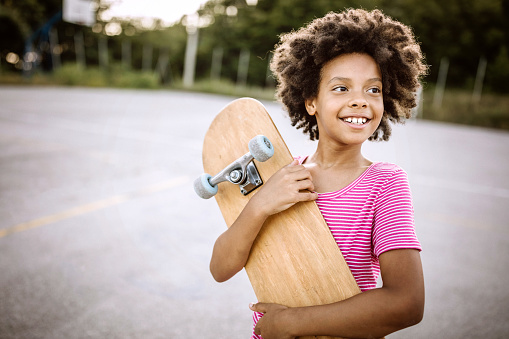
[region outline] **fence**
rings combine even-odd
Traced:
[[[179,51],[171,51],[166,47],[155,47],[147,42],[140,44],[123,36],[116,36],[110,37],[104,34],[95,34],[78,29],[71,36],[53,27],[48,33],[48,38],[30,39],[26,45],[24,55],[20,56],[12,52],[2,55],[0,59],[0,65],[12,64],[15,69],[22,70],[26,77],[41,69],[50,71],[60,67],[63,62],[74,62],[82,68],[96,64],[100,69],[106,69],[112,64],[119,63],[126,69],[130,69],[156,73],[163,84],[170,84],[182,77],[184,87],[192,87],[197,76],[202,79],[207,77],[214,81],[224,78],[229,78],[239,87],[245,87],[253,82],[254,75],[261,79],[260,73],[263,73],[263,80],[255,82],[258,86],[272,87],[274,84],[269,66],[270,62],[270,57],[261,58],[245,48],[236,51],[236,56],[232,56],[232,51],[227,51],[222,47],[215,47],[207,54],[199,53],[200,44],[199,37],[199,29],[188,30],[188,38],[184,55]],[[447,81],[447,77],[450,65],[448,58],[444,57],[440,60],[438,75],[432,101],[432,107],[436,110],[441,108]],[[478,64],[471,99],[472,104],[477,104],[481,101],[482,91],[488,63],[485,57],[480,57]],[[237,62],[236,74],[223,74],[225,59],[227,63]],[[253,71],[254,63],[259,63]]]

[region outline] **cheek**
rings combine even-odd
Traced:
[[[374,119],[375,123],[373,127],[374,128],[373,131],[377,129],[380,124],[384,113],[384,105],[382,100],[379,101],[381,102],[377,102],[373,107],[372,105],[375,118]]]
[[[373,110],[378,119],[381,120],[382,114],[383,116],[384,109],[384,105],[383,100],[380,100],[373,104]]]

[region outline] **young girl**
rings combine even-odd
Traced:
[[[339,14],[331,13],[299,30],[282,36],[271,66],[279,82],[278,93],[292,120],[292,125],[303,128],[312,140],[318,139],[316,153],[300,157],[273,175],[254,195],[233,225],[218,238],[215,244],[210,265],[212,275],[218,281],[226,281],[243,268],[248,258],[252,244],[267,217],[286,209],[301,201],[315,200],[363,293],[338,303],[292,309],[283,305],[260,303],[249,305],[254,312],[255,327],[252,338],[277,339],[309,335],[323,335],[354,338],[377,338],[418,323],[422,319],[424,306],[424,286],[420,255],[421,246],[415,235],[411,195],[406,174],[400,167],[387,163],[374,163],[363,157],[361,147],[365,140],[388,140],[391,132],[389,121],[398,122],[410,117],[411,109],[416,106],[415,94],[419,85],[419,79],[426,71],[421,51],[409,28],[383,15],[380,11],[349,10]],[[382,288],[375,288],[380,273],[383,281]]]

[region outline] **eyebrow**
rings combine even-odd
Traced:
[[[349,81],[353,80],[351,78],[339,77],[333,77],[332,79],[327,82],[330,83],[338,80],[341,81]],[[382,82],[382,79],[378,77],[374,77],[376,78],[371,78],[366,81],[371,82],[377,81],[378,82]]]

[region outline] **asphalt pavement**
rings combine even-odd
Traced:
[[[108,89],[1,86],[0,91],[0,338],[249,338],[252,325],[248,304],[256,299],[244,271],[221,285],[212,279],[208,267],[213,242],[226,227],[214,200],[200,200],[192,190],[192,180],[202,173],[201,158],[202,141],[210,121],[233,97],[162,90],[155,91]],[[416,120],[411,120],[403,126],[395,126],[389,143],[369,143],[364,146],[364,154],[373,161],[395,162],[408,172],[414,198],[416,230],[423,247],[422,257],[426,284],[426,306],[424,319],[420,324],[392,335],[387,338],[506,338],[509,333],[509,132]],[[279,103],[264,102],[293,155],[313,153],[315,144],[299,131],[294,130]]]

